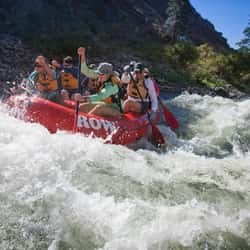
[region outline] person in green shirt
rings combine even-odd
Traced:
[[[81,47],[77,51],[81,58],[81,72],[86,76],[92,79],[97,79],[98,83],[100,86],[100,91],[94,94],[86,96],[82,96],[79,94],[75,94],[75,100],[82,102],[79,106],[79,110],[86,113],[93,114],[101,116],[116,117],[121,117],[121,107],[119,95],[119,84],[120,80],[114,73],[112,64],[106,63],[100,63],[96,70],[89,69],[86,63],[85,48]]]

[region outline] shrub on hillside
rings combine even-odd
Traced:
[[[172,46],[168,46],[165,48],[164,55],[166,62],[171,65],[172,70],[169,74],[168,78],[172,79],[172,81],[182,81],[190,83],[197,83],[202,84],[208,87],[212,87],[223,86],[227,84],[231,84],[238,88],[246,91],[250,91],[250,76],[249,72],[250,64],[250,52],[245,50],[233,51],[223,54],[218,52],[212,47],[207,44],[204,44],[196,47],[186,41],[182,41]]]

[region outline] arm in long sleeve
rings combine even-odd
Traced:
[[[31,92],[35,93],[37,90],[36,86],[37,78],[38,73],[35,71],[34,71],[28,76],[27,80],[28,78],[28,80],[26,84],[26,86],[23,86],[26,88]]]
[[[90,100],[90,102],[96,102],[101,101],[106,98],[113,95],[117,94],[119,90],[117,85],[115,85],[110,82],[109,82],[105,84],[105,86],[99,93],[95,94],[89,96]]]
[[[98,75],[94,70],[89,69],[86,63],[82,63],[81,68],[81,72],[86,76],[90,78],[97,79]]]
[[[35,82],[37,78],[37,74],[39,74],[35,71],[34,71],[28,76],[28,80],[34,82]]]
[[[148,89],[149,94],[151,102],[151,107],[152,111],[157,111],[158,109],[158,101],[156,93],[154,88],[154,84],[152,80],[150,78],[145,80],[145,84]]]

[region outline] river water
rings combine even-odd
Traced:
[[[183,94],[164,102],[176,115],[181,125],[177,137],[162,126],[161,131],[169,137],[168,151],[159,153],[154,150],[149,150],[147,145],[142,148],[133,149],[122,146],[104,144],[102,140],[89,138],[62,132],[52,135],[44,128],[37,124],[28,124],[8,116],[2,108],[0,115],[0,249],[6,249],[93,250],[164,250],[219,249],[223,250],[250,249],[250,99],[237,101],[216,97]]]

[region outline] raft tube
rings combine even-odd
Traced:
[[[147,115],[143,115],[132,113],[123,114],[121,118],[110,118],[87,114],[88,113],[79,112],[77,124],[77,132],[87,136],[102,138],[108,143],[126,145],[134,143],[139,139],[146,136],[148,129],[150,126]],[[6,102],[9,112],[14,116],[27,122],[39,123],[48,129],[51,133],[55,133],[59,130],[68,131],[73,133],[74,129],[75,109],[74,111],[75,103],[71,101],[67,102],[67,107],[38,97],[16,96],[11,96]]]

